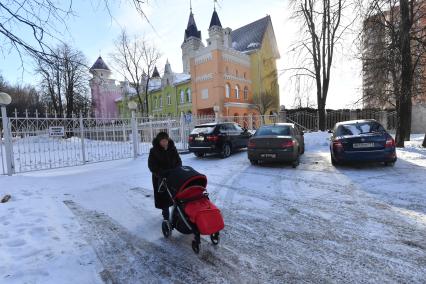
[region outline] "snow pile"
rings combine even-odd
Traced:
[[[313,132],[305,133],[304,138],[306,151],[322,151],[327,150],[328,152],[328,147],[330,142],[330,138],[331,134],[327,132],[323,132],[319,131],[320,132]]]
[[[195,283],[206,281],[216,283],[251,283],[254,279],[260,283],[305,282],[393,283],[398,282],[422,283],[426,274],[424,262],[426,258],[426,151],[418,147],[421,138],[414,137],[406,149],[398,150],[398,160],[393,168],[380,165],[368,165],[333,167],[330,162],[328,150],[329,134],[325,132],[305,133],[306,151],[297,170],[286,164],[251,166],[245,151],[238,151],[226,160],[211,155],[200,160],[192,155],[181,155],[183,163],[207,175],[210,198],[223,212],[226,228],[221,234],[221,244],[214,248],[207,237],[203,237],[199,256],[194,256],[190,246],[192,237],[174,232],[170,240],[165,240],[161,233],[161,212],[154,208],[151,175],[147,168],[147,157],[23,174],[10,177],[0,175],[0,196],[9,193],[13,199],[0,206],[0,283],[169,283],[182,282]]]

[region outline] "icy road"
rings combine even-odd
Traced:
[[[394,168],[380,165],[331,167],[327,145],[327,133],[306,134],[307,149],[297,170],[285,165],[265,166],[251,166],[244,151],[237,153],[225,160],[215,157],[198,159],[191,155],[182,156],[185,165],[189,165],[208,176],[208,190],[212,199],[222,211],[226,224],[219,247],[213,247],[207,238],[202,241],[200,255],[195,255],[190,247],[192,237],[173,232],[171,239],[165,241],[161,232],[161,214],[153,205],[150,174],[147,169],[146,157],[93,165],[18,175],[11,177],[0,176],[0,195],[8,193],[13,197],[8,203],[0,204],[0,283],[250,283],[388,283],[393,282],[426,283],[426,151],[420,148],[420,136],[404,150],[398,152],[399,159]]]

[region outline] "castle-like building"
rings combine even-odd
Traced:
[[[171,116],[183,113],[190,113],[198,115],[214,115],[217,110],[221,116],[246,116],[257,113],[252,96],[259,94],[270,93],[275,96],[279,96],[279,90],[276,60],[280,57],[270,15],[235,30],[223,27],[217,11],[213,11],[208,32],[209,36],[204,44],[191,8],[187,26],[184,32],[184,39],[181,46],[182,54],[183,73],[174,73],[168,61],[165,66],[163,76],[155,69],[149,82],[149,113],[154,116]],[[91,69],[93,76],[90,83],[94,105],[94,113],[98,116],[113,114],[120,116],[128,116],[127,104],[129,100],[135,100],[135,93],[126,83],[122,82],[118,84],[109,79],[111,72],[100,56]],[[278,111],[278,105],[269,112]]]

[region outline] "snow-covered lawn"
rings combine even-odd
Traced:
[[[200,255],[193,254],[190,244],[192,237],[175,232],[170,240],[164,240],[161,231],[161,213],[153,207],[150,173],[147,168],[147,157],[23,174],[10,177],[0,175],[0,195],[8,193],[13,196],[9,202],[0,205],[0,283],[153,283],[162,282],[195,283],[199,282],[212,283],[364,282],[385,283],[393,282],[424,283],[426,272],[426,150],[420,147],[422,136],[416,136],[406,149],[398,151],[398,161],[394,167],[371,165],[332,167],[329,159],[327,133],[306,133],[306,151],[297,170],[285,165],[251,166],[244,151],[238,153],[225,160],[214,157],[198,159],[190,155],[182,155],[184,164],[189,165],[208,176],[210,197],[222,210],[226,224],[219,247],[213,247],[207,238],[203,240]]]

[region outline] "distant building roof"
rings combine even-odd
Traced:
[[[231,32],[232,41],[232,47],[237,50],[243,52],[254,50],[260,48],[265,34],[269,23],[271,20],[269,15],[263,18],[251,23],[237,29]]]
[[[100,55],[98,58],[90,69],[91,70],[96,70],[94,69],[101,70],[107,70],[111,71],[108,67]]]
[[[212,26],[217,26],[222,27],[218,14],[216,11],[215,9],[212,15],[212,18],[211,19],[209,28],[214,27]]]
[[[173,83],[175,85],[188,81],[191,79],[191,75],[186,73],[174,73],[175,79]]]

